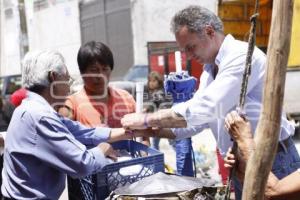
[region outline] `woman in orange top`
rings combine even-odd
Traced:
[[[126,114],[135,112],[135,102],[132,96],[125,90],[114,88],[108,86],[109,79],[114,66],[114,59],[111,51],[104,43],[92,41],[87,43],[80,48],[77,56],[77,60],[82,78],[85,86],[79,91],[68,97],[65,103],[65,107],[60,109],[61,114],[71,119],[79,121],[88,127],[107,126],[113,128],[117,128],[121,127],[120,119]],[[144,138],[144,143],[149,145],[149,138]]]

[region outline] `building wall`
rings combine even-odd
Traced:
[[[70,74],[79,74],[77,62],[77,53],[79,48],[81,44],[80,34],[79,17],[78,0],[47,0],[38,2],[43,2],[39,4],[33,4],[38,1],[26,1],[26,6],[27,24],[28,30],[29,46],[30,50],[52,49],[57,50],[62,53],[66,61],[67,66]]]
[[[31,1],[25,1],[27,24],[29,43],[29,50],[54,49],[60,51],[65,58],[68,67],[71,74],[79,74],[76,59],[77,52],[80,46],[80,34],[79,21],[78,0],[33,0]],[[1,68],[0,75],[8,75],[21,73],[21,68],[20,63],[22,59],[20,55],[20,23],[18,7],[18,0],[1,0],[2,6],[2,22],[1,26],[2,31],[1,50]],[[35,6],[35,2],[41,2],[39,6]]]
[[[20,72],[20,54],[19,45],[20,41],[19,20],[19,13],[17,5],[17,0],[1,0],[1,18],[2,16],[1,23],[1,39],[0,43],[1,47],[0,74],[2,76],[6,75],[19,74]]]
[[[81,23],[82,27],[94,23],[89,32],[95,36],[81,37],[81,33],[86,34],[85,30],[81,29],[80,24],[79,4],[79,0],[32,0],[30,1],[25,1],[29,43],[29,50],[51,49],[55,49],[61,52],[64,56],[71,74],[79,74],[76,59],[77,52],[81,44],[81,38],[83,43],[92,39],[103,41],[109,45],[115,54],[116,64],[116,69],[113,73],[114,76],[123,76],[125,71],[134,64],[147,64],[147,41],[175,41],[174,35],[170,32],[170,22],[173,15],[179,10],[189,5],[195,4],[204,6],[215,12],[217,9],[217,0],[135,0],[96,0],[96,2],[106,2],[106,8],[105,12],[100,10],[88,13],[90,16],[105,15],[106,24],[110,27],[105,29],[100,23],[88,21],[88,24]],[[5,30],[3,34],[5,37],[4,43],[5,55],[2,60],[5,64],[0,66],[10,66],[8,67],[3,67],[2,74],[7,74],[20,73],[19,33],[19,15],[5,25]],[[100,35],[103,29],[105,34]],[[4,0],[11,1],[17,2],[17,0]],[[18,11],[15,5],[16,13]]]
[[[130,0],[93,0],[89,1],[83,1],[80,5],[80,18],[82,38],[82,44],[92,40],[99,41],[104,43],[109,46],[113,53],[114,57],[115,65],[114,69],[112,73],[112,79],[121,79],[126,71],[132,66],[133,62],[133,47],[132,38],[131,21]]]
[[[147,42],[154,41],[174,41],[175,39],[173,35],[170,31],[170,21],[175,12],[189,5],[202,5],[215,12],[217,7],[217,0],[146,0],[84,0],[80,6],[80,18],[81,24],[82,42],[84,43],[90,40],[95,40],[104,42],[112,49],[115,59],[115,69],[112,75],[112,79],[120,79],[131,66],[141,64],[148,64],[147,51]]]
[[[200,5],[206,7],[216,13],[217,11],[217,6],[218,0],[164,0],[131,0],[131,8],[132,26],[133,38],[134,60],[134,64],[148,64],[147,51],[147,42],[162,41],[174,41],[175,39],[174,35],[170,32],[170,23],[172,18],[176,12],[190,5]]]

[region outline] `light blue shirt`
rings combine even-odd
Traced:
[[[49,104],[43,97],[33,92],[29,92],[28,96],[15,111],[8,129],[5,143],[4,156],[4,165],[2,173],[3,181],[2,188],[2,194],[6,197],[17,199],[58,199],[65,187],[66,174],[75,177],[82,177],[99,171],[102,167],[108,163],[104,155],[96,145],[107,140],[109,136],[111,129],[107,128],[87,128],[79,123],[60,116]],[[85,145],[95,147],[88,150]]]
[[[188,124],[188,128],[182,129],[172,129],[178,139],[192,136],[209,127],[215,136],[220,153],[224,156],[229,147],[232,145],[229,135],[225,129],[224,125],[224,121],[226,114],[235,109],[238,104],[247,53],[248,43],[236,40],[230,35],[227,35],[224,40],[215,59],[215,63],[218,67],[218,73],[214,79],[212,65],[204,65],[204,70],[200,78],[200,84],[199,88],[192,99],[184,103],[178,104],[172,107],[173,111],[183,116]],[[262,93],[264,81],[266,58],[265,54],[257,48],[255,48],[252,59],[252,65],[251,74],[249,78],[245,103],[245,113],[252,126],[252,131],[254,134],[257,125],[261,110],[262,98]],[[284,113],[282,115],[280,136],[279,140],[285,139],[294,133],[294,128],[287,120]]]

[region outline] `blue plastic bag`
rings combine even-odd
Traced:
[[[173,102],[176,103],[184,102],[192,98],[193,95],[195,91],[197,79],[192,76],[189,76],[186,71],[183,71],[179,73],[170,73],[165,79],[164,84],[166,93],[170,93],[171,94],[173,98]]]

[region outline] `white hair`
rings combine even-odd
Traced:
[[[45,51],[40,51],[30,52],[26,54],[23,60],[22,65],[22,81],[23,87],[27,88],[31,88],[35,86],[42,86],[46,87],[50,86],[49,77],[49,72],[51,71],[55,72],[59,74],[66,74],[67,72],[67,68],[66,68],[63,56],[58,52],[56,51],[51,51],[47,50]]]

